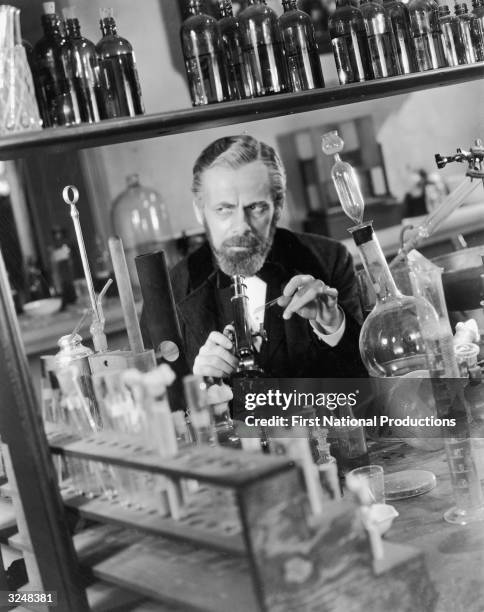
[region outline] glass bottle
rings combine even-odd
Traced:
[[[349,229],[360,252],[364,267],[376,292],[376,304],[362,326],[359,343],[362,360],[370,375],[378,377],[402,376],[418,370],[430,370],[433,375],[440,374],[445,371],[439,341],[439,320],[435,309],[423,298],[403,295],[397,288],[370,221]]]
[[[231,100],[238,100],[253,97],[254,93],[252,78],[249,67],[244,60],[241,31],[239,21],[233,14],[232,4],[231,0],[220,0],[219,5],[220,13],[221,17],[218,22],[218,27],[221,41],[222,51],[227,73],[227,84],[229,91]]]
[[[418,70],[423,71],[434,69],[445,66],[445,60],[443,56],[442,44],[440,36],[440,28],[432,0],[410,0],[408,7],[411,30]]]
[[[290,87],[288,80],[286,63],[279,25],[277,16],[273,10],[266,6],[265,0],[248,0],[247,6],[239,15],[239,19],[245,60],[250,70],[253,79],[255,96],[260,96],[289,91]]]
[[[138,174],[132,174],[127,177],[127,188],[117,196],[112,205],[111,216],[113,228],[116,234],[122,239],[133,289],[139,289],[139,282],[134,260],[137,255],[164,248],[169,260],[173,246],[171,224],[166,206],[159,193],[153,189],[141,186]]]
[[[473,39],[476,56],[477,61],[484,61],[484,0],[473,0],[472,23],[472,29]]]
[[[417,71],[415,56],[410,30],[410,20],[407,7],[404,3],[399,0],[384,0],[383,8],[391,25],[394,37],[398,58],[400,70],[402,74],[408,74]]]
[[[72,9],[64,9],[64,16],[66,20],[66,51],[72,75],[72,80],[79,107],[81,121],[91,123],[99,121],[106,116],[104,105],[105,90],[102,86],[100,68],[94,43],[82,36],[79,22]]]
[[[279,25],[282,36],[291,87],[293,91],[299,91],[324,87],[324,82],[318,48],[315,37],[314,27],[308,14],[297,9],[297,0],[283,0],[284,14],[279,17]]]
[[[373,71],[374,78],[381,78],[393,76],[400,74],[397,51],[392,29],[391,24],[383,8],[382,4],[368,0],[361,0],[360,4],[360,8],[365,26]]]
[[[125,116],[133,117],[144,113],[144,108],[134,52],[132,47],[128,40],[118,36],[112,8],[100,9],[100,27],[103,36],[96,46],[103,82],[107,92],[106,113],[109,118]]]
[[[441,4],[439,8],[439,19],[441,31],[442,42],[445,56],[448,66],[456,66],[467,63],[467,58],[465,46],[461,36],[461,30],[458,17],[450,14],[449,7],[445,4]]]
[[[59,15],[55,13],[55,2],[44,2],[43,6],[44,14],[40,17],[44,35],[34,46],[34,56],[35,78],[37,82],[37,90],[41,97],[39,104],[39,109],[42,115],[44,127],[65,126],[80,123],[80,115],[76,97],[73,91],[70,67],[66,50],[66,43],[63,23]]]
[[[355,82],[362,82],[373,78],[373,74],[365,28],[361,12],[351,0],[337,0],[336,10],[329,19],[328,26],[333,48],[334,56],[340,84],[345,84]]]
[[[189,17],[183,22],[180,32],[181,41],[191,98],[193,106],[198,106],[228,100],[229,94],[220,37],[216,19],[202,12],[202,0],[190,0],[188,4]]]
[[[476,44],[473,28],[473,23],[475,20],[472,14],[469,14],[467,5],[463,3],[455,5],[455,13],[459,21],[459,26],[460,36],[464,46],[466,61],[467,64],[475,63],[478,60],[476,56],[479,45],[478,39]]]

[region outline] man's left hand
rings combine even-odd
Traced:
[[[283,296],[278,300],[278,305],[284,308],[283,318],[287,320],[295,313],[308,320],[323,334],[331,334],[338,330],[343,320],[343,315],[338,305],[338,291],[310,275],[295,275],[287,284],[283,292]]]

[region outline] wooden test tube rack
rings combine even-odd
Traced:
[[[113,553],[94,563],[89,570],[94,577],[142,595],[163,605],[175,605],[184,610],[205,610],[211,612],[233,612],[356,611],[388,612],[398,600],[398,611],[421,609],[432,610],[436,595],[427,573],[422,553],[411,547],[385,542],[385,559],[373,564],[366,536],[356,517],[355,507],[347,501],[327,503],[323,517],[316,522],[310,514],[308,500],[299,468],[285,458],[218,448],[196,446],[183,448],[177,456],[163,459],[131,438],[105,432],[81,439],[59,431],[48,433],[49,448],[54,455],[84,459],[162,475],[177,483],[188,479],[200,482],[200,490],[188,495],[181,520],[164,517],[152,510],[126,507],[120,501],[71,495],[64,499],[66,506],[80,516],[115,528],[119,544]]]

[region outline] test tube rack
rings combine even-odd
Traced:
[[[217,612],[237,611],[292,612],[297,609],[302,611],[355,612],[365,608],[377,612],[387,612],[398,599],[398,611],[421,609],[432,610],[436,595],[427,573],[422,553],[411,547],[384,542],[385,554],[381,561],[373,562],[365,533],[356,517],[356,507],[348,501],[326,503],[324,516],[317,519],[311,515],[300,469],[286,458],[221,448],[186,446],[174,457],[162,459],[130,437],[104,432],[82,439],[56,430],[47,434],[52,455],[99,462],[161,475],[180,485],[185,481],[198,481],[199,489],[187,497],[181,518],[176,520],[152,510],[123,506],[119,501],[70,495],[63,502],[76,515],[109,527],[112,555],[104,553],[88,570],[96,578],[159,602],[160,608]],[[19,539],[25,544],[28,538],[28,525],[19,518]],[[101,531],[99,545],[107,547],[105,531]]]

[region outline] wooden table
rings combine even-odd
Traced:
[[[385,537],[390,541],[400,542],[410,544],[424,551],[428,570],[439,596],[435,612],[484,612],[484,521],[467,526],[455,526],[444,521],[443,513],[454,504],[446,458],[444,450],[429,452],[417,450],[401,442],[383,444],[378,443],[370,452],[371,462],[382,465],[386,473],[409,469],[420,469],[432,471],[437,476],[437,486],[429,493],[404,500],[391,502],[400,514],[396,519]],[[424,609],[415,612],[426,612]]]

